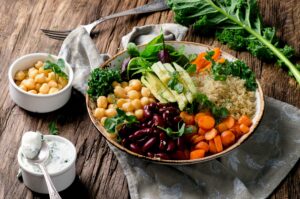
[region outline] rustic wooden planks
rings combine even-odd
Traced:
[[[15,105],[11,100],[8,93],[8,86],[7,73],[9,65],[16,58],[27,53],[40,52],[58,53],[61,42],[47,38],[41,33],[40,28],[63,29],[71,29],[80,24],[85,24],[108,14],[145,4],[148,0],[134,1],[127,0],[121,1],[89,0],[75,0],[71,1],[65,0],[0,0],[0,88],[1,92],[0,107],[0,198],[47,198],[48,196],[33,194],[15,178],[18,169],[16,155],[22,133],[27,130],[39,130],[48,134],[48,123],[57,119],[60,134],[75,143],[78,152],[77,169],[78,177],[72,187],[62,193],[63,198],[110,198],[129,198],[127,183],[121,168],[104,140],[93,126],[88,117],[85,106],[83,96],[74,91],[72,100],[62,109],[50,114],[35,114],[24,111]],[[224,50],[229,52],[246,61],[256,73],[262,85],[265,94],[300,107],[300,97],[299,86],[286,73],[270,64],[262,63],[248,53],[237,53],[222,45],[212,38],[202,37],[190,30],[185,40],[199,42],[220,47]],[[259,2],[263,17],[267,24],[275,26],[278,30],[278,35],[284,40],[295,47],[299,56],[300,46],[300,0],[294,0],[282,1],[278,0],[260,0]],[[112,55],[120,50],[120,42],[122,35],[130,31],[134,26],[155,23],[173,22],[172,13],[167,11],[159,13],[120,18],[106,22],[97,28],[100,32],[100,36],[94,39],[100,52],[107,52]],[[299,162],[288,176],[274,192],[270,198],[296,198],[300,196],[299,184],[300,180]]]

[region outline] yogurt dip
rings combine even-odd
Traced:
[[[42,142],[46,142],[49,148],[49,157],[45,164],[47,170],[50,175],[61,171],[68,167],[73,162],[74,156],[74,152],[71,147],[70,144],[60,139],[52,139],[46,135],[42,139],[38,140],[42,136],[36,136],[41,133],[31,132],[28,135],[28,131],[24,136],[26,135],[23,145],[23,137],[22,140],[22,144],[21,148],[22,152],[20,161],[21,160],[23,167],[24,167],[31,172],[35,173],[40,174],[42,173],[39,167],[27,160],[29,154],[31,157],[36,154],[36,150],[40,151],[39,150]],[[32,133],[36,133],[35,137]],[[32,141],[27,143],[26,141]]]
[[[22,154],[26,157],[30,159],[32,159],[36,156],[37,156],[40,150],[42,145],[42,141],[43,137],[41,133],[37,132],[29,131],[30,132],[26,132],[22,137],[21,146]]]

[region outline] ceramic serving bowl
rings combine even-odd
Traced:
[[[262,117],[264,108],[264,102],[263,93],[260,85],[257,80],[258,87],[255,94],[256,98],[256,111],[254,116],[252,120],[253,123],[250,129],[250,133],[245,134],[234,144],[227,148],[223,151],[219,153],[205,157],[200,159],[190,160],[167,160],[156,158],[152,158],[148,157],[135,153],[124,147],[111,138],[108,133],[105,129],[94,117],[91,111],[96,107],[96,103],[86,95],[86,102],[89,115],[92,121],[95,126],[104,137],[112,144],[119,149],[129,154],[141,159],[147,160],[158,163],[172,165],[179,165],[192,164],[199,163],[214,159],[218,157],[222,156],[234,149],[240,146],[245,140],[251,136],[255,129],[258,125]],[[176,50],[177,49],[184,47],[185,53],[186,55],[191,54],[197,54],[213,49],[213,47],[202,44],[190,42],[184,42],[170,41],[166,44],[173,46]],[[119,53],[104,63],[101,67],[120,68],[123,60],[129,56],[126,50]],[[230,61],[238,59],[233,56],[225,52],[222,52],[222,56]],[[142,45],[137,47],[141,50],[146,46]]]
[[[8,75],[9,79],[9,89],[10,95],[13,101],[19,106],[26,110],[31,112],[44,113],[53,111],[58,109],[65,105],[70,98],[71,94],[73,77],[73,71],[71,67],[68,63],[65,63],[66,72],[68,75],[68,83],[63,89],[56,93],[52,94],[38,95],[29,93],[23,90],[17,86],[14,80],[14,77],[17,71],[24,70],[29,68],[34,65],[38,61],[46,61],[49,57],[49,53],[32,53],[34,54],[29,54],[21,57],[12,63],[9,69]],[[52,55],[50,56],[56,61],[58,60],[58,56]]]
[[[58,170],[53,173],[48,172],[57,191],[62,191],[69,187],[73,182],[75,178],[76,174],[75,161],[76,163],[76,149],[74,145],[68,140],[60,136],[54,135],[44,135],[44,139],[52,141],[61,142],[67,145],[67,149],[70,154],[70,160],[63,168]],[[25,157],[23,155],[20,148],[17,155],[18,163],[21,169],[23,181],[26,186],[33,191],[39,193],[48,194],[48,189],[42,173],[32,170],[24,160]]]

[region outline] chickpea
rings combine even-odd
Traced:
[[[114,88],[118,86],[121,86],[121,84],[116,81],[115,80],[112,84],[112,85]]]
[[[29,90],[31,90],[35,88],[35,84],[33,79],[29,78],[30,79],[24,79],[21,83],[21,85],[23,85]]]
[[[142,106],[140,99],[135,99],[131,101],[131,103],[135,109],[139,109],[143,107]]]
[[[59,92],[59,89],[55,87],[52,87],[50,88],[48,93],[51,94],[53,94]]]
[[[22,90],[27,91],[27,87],[26,87],[22,84],[18,86],[22,89]]]
[[[107,100],[105,96],[100,96],[99,98],[98,96],[97,103],[97,107],[100,108],[105,108],[106,109],[108,104]]]
[[[116,104],[110,104],[109,103],[108,108],[115,108],[116,110],[117,106]]]
[[[68,80],[62,77],[59,77],[58,79],[58,83],[60,83],[63,87],[67,85],[68,84]]]
[[[136,115],[132,112],[126,112],[127,117],[128,116],[131,116]]]
[[[148,97],[143,97],[140,99],[142,106],[148,105],[150,102]]]
[[[35,86],[35,90],[39,91],[39,90],[41,86],[41,84],[40,83],[36,83]]]
[[[49,87],[47,83],[43,83],[39,90],[40,93],[43,94],[47,94],[48,93],[50,88]]]
[[[48,83],[49,87],[53,88],[51,87],[56,88],[57,88],[57,82],[53,80],[50,80]]]
[[[121,87],[124,88],[128,86],[129,85],[128,82],[123,81],[122,83],[121,81]]]
[[[101,118],[105,116],[105,109],[101,108],[96,108],[94,111],[93,116],[94,114],[94,117],[100,120]]]
[[[39,73],[45,73],[43,74],[48,75],[48,73],[53,72],[49,69],[50,70],[45,70],[44,67],[41,67],[38,69]]]
[[[52,80],[56,80],[56,76],[54,72],[50,72],[49,74],[48,72],[47,80],[48,82]]]
[[[149,104],[156,102],[156,100],[154,98],[150,97],[149,100]]]
[[[150,97],[151,93],[150,89],[146,87],[142,87],[141,91],[141,95],[144,97]]]
[[[114,94],[109,94],[107,97],[107,99],[108,103],[112,104],[115,103],[116,100]]]
[[[114,90],[115,97],[116,96],[120,98],[126,98],[127,96],[126,95],[126,91],[120,86],[116,86]]]
[[[57,87],[60,91],[63,87],[62,85],[58,83],[57,86]]]
[[[40,73],[42,74],[37,74],[34,79],[35,82],[38,83],[45,83],[46,82],[46,78],[44,73]]]
[[[140,81],[141,80],[135,79],[129,81],[129,86],[133,88],[135,90],[140,91],[142,87],[142,85]]]
[[[36,70],[37,69],[41,68],[44,64],[42,61],[38,61],[35,65]]]
[[[143,110],[142,109],[138,109],[137,111],[136,109],[134,114],[137,118],[138,119],[142,119],[143,115]]]
[[[104,126],[105,120],[108,118],[106,117],[102,117],[100,121],[101,125]]]
[[[18,71],[15,75],[14,79],[18,81],[21,81],[25,79],[26,75],[24,71]]]
[[[28,93],[35,94],[37,94],[37,91],[35,90],[29,90]]]
[[[125,99],[118,99],[117,102],[117,107],[122,108],[123,104],[127,102],[127,100]]]
[[[21,81],[17,81],[15,82],[18,87],[21,83]]]
[[[138,91],[134,90],[132,90],[127,93],[127,94],[130,99],[138,99],[142,96],[141,95]]]
[[[29,77],[34,79],[37,74],[38,74],[38,70],[36,68],[32,67],[33,68],[29,68],[28,73],[28,75]]]
[[[110,117],[114,117],[117,113],[116,109],[112,108],[107,109],[105,111],[105,115],[110,118]]]
[[[122,109],[126,112],[130,112],[134,111],[134,107],[133,106],[130,102],[127,102],[122,105]]]
[[[127,93],[132,90],[133,90],[133,88],[129,86],[125,87],[124,89]]]

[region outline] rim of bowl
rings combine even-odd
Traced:
[[[221,152],[198,159],[188,160],[176,160],[172,159],[168,160],[157,158],[153,158],[142,155],[131,151],[118,143],[107,135],[108,133],[104,127],[100,125],[98,121],[93,117],[92,111],[90,107],[90,102],[92,99],[86,93],[86,105],[88,110],[89,116],[92,121],[94,125],[101,134],[107,140],[113,145],[119,149],[131,155],[145,160],[162,164],[172,165],[180,165],[193,164],[200,163],[212,160],[227,154],[238,147],[248,139],[254,132],[261,120],[264,112],[264,99],[262,89],[260,84],[258,80],[256,79],[258,86],[257,90],[254,92],[257,93],[258,91],[258,96],[256,96],[256,103],[260,102],[259,103],[259,107],[261,108],[256,110],[255,115],[257,114],[257,120],[253,122],[252,126],[250,128],[250,132],[240,137],[237,142],[232,145]],[[211,50],[215,47],[204,44],[194,42],[184,41],[165,41],[165,43],[174,44],[192,45],[204,47]],[[115,55],[99,66],[101,68],[107,66],[115,59],[119,56],[127,52],[127,49],[125,49]],[[222,54],[233,59],[233,60],[237,60],[236,57],[222,50]],[[139,45],[136,47],[140,48],[148,44],[144,44],[143,45]]]
[[[58,171],[59,172],[51,173],[51,174],[49,173],[50,176],[57,176],[63,173],[64,173],[71,168],[74,163],[75,165],[75,162],[77,158],[77,154],[76,149],[73,143],[69,140],[61,136],[57,135],[42,135],[45,137],[50,138],[50,140],[60,140],[63,142],[67,143],[70,147],[70,148],[73,152],[73,157],[68,166],[63,169]],[[29,173],[36,176],[43,176],[43,174],[41,173],[33,172],[33,171],[26,168],[23,164],[21,158],[22,153],[21,150],[21,146],[18,150],[18,152],[17,157],[19,166],[24,170]]]
[[[27,92],[23,90],[18,86],[16,84],[13,78],[12,71],[16,64],[24,59],[28,58],[33,57],[33,58],[37,56],[43,56],[48,57],[49,55],[55,59],[56,61],[60,58],[58,56],[48,53],[29,53],[31,54],[27,54],[18,58],[10,65],[8,73],[9,81],[12,86],[13,86],[19,91],[30,96],[32,96],[42,98],[54,96],[58,95],[62,93],[70,87],[72,86],[72,84],[74,76],[72,67],[64,60],[65,64],[65,65],[68,69],[68,83],[64,88],[60,90],[56,93],[50,94],[43,94],[37,95],[39,94],[34,94]],[[32,66],[28,66],[29,69]]]

